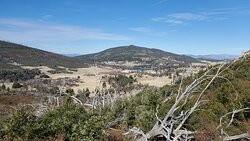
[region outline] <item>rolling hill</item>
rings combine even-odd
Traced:
[[[97,62],[109,62],[107,61],[117,62],[122,61],[135,62],[146,65],[147,64],[152,66],[167,65],[188,65],[191,63],[195,62],[199,62],[199,61],[191,57],[183,55],[178,55],[173,53],[167,52],[157,49],[153,49],[142,47],[131,45],[129,46],[122,46],[108,49],[98,53],[91,54],[79,56],[76,58],[86,61],[90,63]]]
[[[16,68],[19,66],[11,65],[11,63],[15,63],[28,66],[60,66],[72,68],[81,67],[85,67],[86,65],[80,60],[76,58],[68,57],[61,55],[41,50],[33,48],[18,44],[8,42],[4,41],[0,41],[0,67],[3,68]]]

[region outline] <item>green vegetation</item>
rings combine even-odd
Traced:
[[[73,73],[68,71],[67,72],[66,68],[56,67],[58,66],[53,66],[52,69],[54,70],[49,70],[48,72],[52,74],[65,73]]]
[[[16,89],[17,88],[21,88],[23,86],[21,84],[15,81],[12,86],[12,88]]]
[[[68,94],[73,95],[75,94],[74,90],[70,88],[67,88],[65,92]]]
[[[108,82],[112,87],[116,89],[120,92],[121,91],[130,91],[135,87],[132,84],[137,81],[135,80],[137,79],[135,79],[131,76],[128,77],[124,75],[116,75],[118,76],[110,77],[108,78]],[[103,87],[106,87],[106,83],[103,83]]]
[[[30,70],[26,69],[19,69],[17,70],[0,70],[0,80],[4,80],[5,81],[7,80],[11,82],[18,81],[25,81],[31,79],[33,79],[36,75],[40,75],[42,73],[37,69]]]
[[[47,74],[43,73],[40,75],[40,78],[50,78]]]
[[[3,90],[7,89],[6,88],[5,84],[2,84],[1,89]]]
[[[90,96],[90,92],[88,88],[84,89],[83,89],[82,93],[84,97],[89,97]]]
[[[49,138],[55,138],[59,135],[61,135],[63,140],[78,140],[82,139],[87,140],[102,140],[105,136],[104,126],[105,121],[105,117],[93,114],[86,112],[84,108],[83,108],[78,105],[73,104],[70,99],[66,99],[66,101],[64,105],[52,111],[48,112],[41,117],[37,117],[28,112],[27,113],[27,109],[23,109],[19,110],[8,119],[5,124],[0,125],[0,139],[6,138],[4,139],[8,138],[11,140],[21,140],[19,139],[28,140],[39,140]]]

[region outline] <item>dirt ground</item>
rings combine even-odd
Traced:
[[[31,104],[35,102],[35,101],[32,97],[24,96],[19,96],[17,95],[15,96],[11,95],[13,96],[0,96],[0,102],[2,105],[15,106],[16,106],[21,103],[24,104]]]

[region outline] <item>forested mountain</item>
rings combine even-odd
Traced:
[[[182,55],[178,55],[173,53],[167,52],[157,49],[151,49],[132,45],[128,46],[124,46],[113,48],[108,49],[98,53],[83,55],[75,57],[69,57],[33,48],[18,44],[8,42],[4,41],[0,41],[0,66],[3,68],[16,68],[19,66],[11,65],[11,63],[15,63],[23,65],[32,66],[61,66],[70,68],[81,67],[85,67],[87,63],[89,64],[111,61],[115,62],[122,61],[129,61],[136,62],[143,65],[157,66],[160,65],[170,66],[177,65],[181,66],[182,65],[190,65],[190,63],[199,62],[198,60],[188,56]]]
[[[183,55],[178,55],[173,53],[167,52],[157,49],[153,49],[142,47],[131,45],[129,46],[122,46],[108,49],[98,53],[91,54],[79,56],[76,58],[79,58],[85,61],[92,62],[99,62],[112,61],[116,62],[121,61],[132,61],[145,64],[149,64],[154,65],[156,66],[161,64],[170,65],[176,64],[181,65],[187,65],[194,62],[199,62],[199,61],[191,57]]]
[[[87,65],[85,64],[78,59],[76,58],[67,57],[65,56],[49,52],[33,48],[18,44],[8,42],[4,41],[0,41],[0,64],[2,68],[8,68],[17,67],[8,63],[14,63],[30,66],[40,66],[38,65],[45,66],[54,66],[73,67],[83,67]]]

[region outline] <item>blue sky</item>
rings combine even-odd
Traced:
[[[1,0],[0,5],[0,40],[6,40],[58,53],[71,53],[84,54],[97,52],[112,47],[132,44],[152,48],[158,48],[163,50],[181,54],[238,54],[250,49],[250,0]]]

